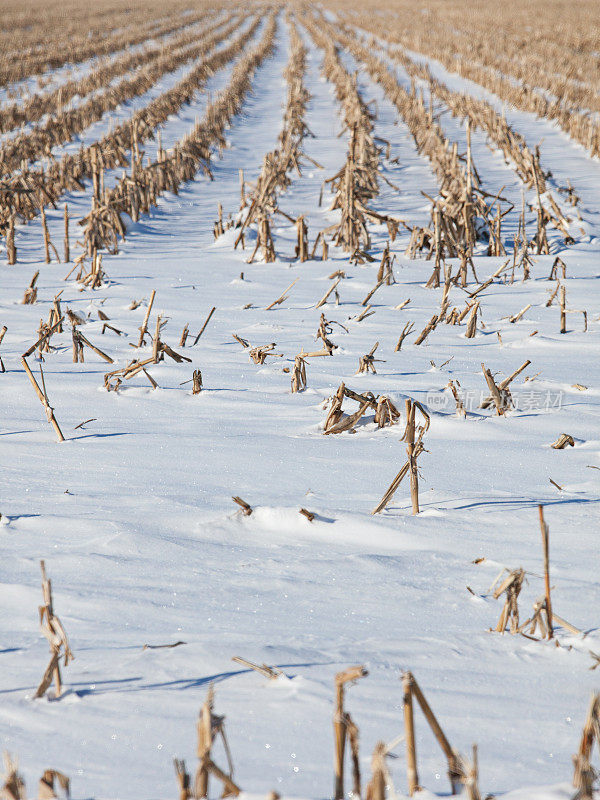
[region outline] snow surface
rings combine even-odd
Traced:
[[[17,229],[18,265],[0,265],[0,322],[9,328],[0,348],[7,372],[1,375],[3,482],[1,497],[0,744],[18,757],[31,792],[43,769],[54,767],[71,776],[75,798],[168,798],[177,791],[171,758],[182,757],[195,770],[195,719],[211,682],[216,688],[216,711],[224,714],[239,785],[256,797],[276,789],[283,797],[331,797],[333,676],[351,664],[366,663],[370,674],[347,692],[347,706],[360,729],[362,771],[367,776],[376,740],[391,741],[403,731],[400,670],[412,669],[453,746],[465,754],[478,742],[481,792],[506,793],[507,800],[556,800],[573,796],[571,756],[576,750],[590,694],[599,684],[589,651],[599,652],[598,517],[600,466],[600,370],[598,364],[600,166],[553,126],[514,110],[506,118],[535,144],[542,139],[542,164],[579,191],[590,234],[559,254],[567,265],[567,306],[588,311],[588,333],[579,314],[568,315],[568,334],[560,336],[557,305],[546,309],[552,256],[536,257],[530,282],[495,283],[481,294],[484,328],[468,341],[463,328],[440,325],[419,348],[411,337],[394,353],[397,336],[409,319],[419,331],[438,309],[442,292],[424,289],[432,263],[405,259],[406,233],[394,242],[396,285],[381,287],[372,300],[375,314],[357,323],[361,300],[375,284],[378,263],[352,267],[345,255],[332,249],[330,261],[293,261],[295,230],[283,217],[274,230],[278,261],[247,265],[248,251],[233,250],[233,230],[214,243],[212,229],[218,201],[234,215],[239,207],[239,167],[251,182],[280,132],[289,36],[281,16],[275,54],[255,74],[253,92],[228,133],[228,149],[213,163],[214,182],[200,176],[131,228],[118,256],[103,256],[109,282],[93,293],[63,279],[71,265],[44,264],[40,223]],[[61,303],[87,319],[82,332],[123,366],[132,358],[151,289],[157,290],[150,328],[159,312],[170,319],[162,338],[194,363],[150,366],[158,391],[137,375],[116,394],[102,388],[107,365],[87,349],[85,364],[72,364],[70,331],[55,336],[43,365],[47,391],[67,440],[59,446],[18,360],[61,289]],[[426,405],[433,417],[420,460],[422,514],[411,517],[408,485],[402,484],[388,510],[374,518],[371,511],[406,458],[401,425],[378,431],[369,415],[354,435],[322,436],[326,402],[342,380],[352,389],[389,395],[402,411],[408,396]],[[305,36],[309,49],[306,83],[312,95],[304,150],[324,168],[307,163],[279,203],[288,214],[306,214],[310,239],[337,218],[317,203],[322,181],[342,167],[347,143],[331,88],[320,76],[321,55]],[[543,589],[537,503],[543,503],[549,527],[554,608],[586,636],[557,631],[559,645],[492,633],[502,608],[487,589],[503,566],[531,571],[519,601],[525,617]],[[401,191],[384,184],[373,206],[424,225],[435,178],[393,109],[364,73],[358,88],[377,104],[376,134],[391,141],[393,163],[383,160],[382,171]],[[47,643],[39,633],[40,558],[46,559],[57,611],[69,635],[76,660],[64,671],[63,698],[32,699],[48,659]],[[471,400],[486,394],[481,361],[503,378],[529,358],[533,363],[512,385],[520,407],[502,419],[474,404],[466,420],[457,419],[446,385],[453,378]],[[321,311],[347,328],[334,327],[335,356],[309,360],[307,391],[291,395],[288,368],[301,348],[313,351]],[[448,794],[444,757],[418,714],[417,747],[423,798]],[[497,190],[511,172],[474,134],[475,164]],[[167,147],[189,130],[207,102],[201,94],[167,125]],[[281,357],[254,366],[232,332],[257,345],[275,341]],[[346,270],[340,305],[314,309],[337,268]],[[285,676],[272,682],[230,661],[234,655],[280,667]],[[377,375],[355,375],[359,358],[379,340]],[[213,305],[218,308],[196,347],[177,347],[185,323],[194,337]],[[68,195],[74,241],[90,195]],[[389,767],[398,793],[407,791],[402,743]],[[24,289],[39,268],[38,304],[21,305]],[[477,258],[479,280],[493,274],[503,259]],[[56,247],[62,240],[61,210],[47,212]],[[373,226],[373,254],[378,258],[388,237],[385,228]],[[574,436],[575,447],[559,451],[549,447],[562,431]],[[239,495],[256,509],[250,517],[240,517],[230,496]],[[193,397],[189,381],[194,368],[201,368],[205,390]],[[270,312],[263,310],[297,277],[288,300]],[[100,308],[124,334],[101,333]],[[231,70],[216,73],[207,91],[219,91]],[[529,303],[533,306],[517,324],[504,319]],[[464,291],[452,288],[451,304],[464,305]],[[448,135],[465,136],[448,116]],[[185,641],[173,650],[142,647]],[[301,506],[317,514],[312,523],[298,513]]]

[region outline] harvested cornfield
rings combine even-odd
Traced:
[[[600,496],[600,293],[599,26],[594,3],[445,0],[244,4],[175,0],[130,7],[121,0],[47,2],[5,3],[0,58],[0,392],[4,477],[0,503],[0,676],[0,729],[6,754],[1,796],[157,798],[289,797],[380,800],[410,796],[562,800],[598,798],[600,635],[596,531]]]

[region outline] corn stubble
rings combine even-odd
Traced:
[[[433,0],[434,14],[410,15],[411,25],[373,22],[381,0],[372,0],[368,8],[343,6],[352,23],[332,24],[318,8],[298,7],[286,17],[290,40],[283,124],[277,147],[264,155],[258,178],[253,184],[240,175],[240,208],[225,220],[219,203],[214,238],[236,229],[235,247],[244,247],[251,228],[257,237],[247,263],[277,261],[274,218],[282,217],[295,227],[294,260],[329,259],[330,246],[340,249],[352,264],[367,267],[377,261],[372,254],[372,225],[386,226],[388,238],[373,282],[352,324],[373,316],[373,297],[395,283],[393,245],[402,227],[411,235],[405,255],[434,262],[425,286],[442,291],[439,309],[416,335],[414,345],[424,345],[441,324],[465,326],[465,339],[476,339],[484,329],[484,291],[498,283],[535,277],[536,256],[550,254],[549,231],[559,232],[566,249],[584,232],[573,186],[555,188],[541,155],[489,102],[453,90],[407,52],[422,51],[492,91],[510,105],[556,123],[592,155],[600,155],[600,122],[581,108],[599,111],[600,70],[579,27],[580,47],[565,46],[541,14],[539,25],[547,32],[524,47],[514,29],[506,34],[502,53],[493,43],[498,25],[510,15],[522,13],[515,2],[458,21],[459,4]],[[91,191],[91,209],[78,223],[84,240],[70,272],[82,292],[111,285],[102,258],[117,253],[130,225],[155,207],[161,194],[176,191],[200,172],[212,178],[211,160],[226,146],[226,132],[250,91],[253,73],[274,49],[278,9],[261,9],[266,18],[258,44],[247,44],[261,23],[256,7],[247,12],[228,9],[222,18],[205,4],[182,24],[179,2],[168,2],[168,16],[152,33],[168,37],[164,46],[131,47],[149,37],[144,13],[135,8],[129,21],[113,8],[114,31],[91,39],[85,35],[87,21],[104,13],[105,5],[73,18],[66,33],[58,26],[42,63],[33,43],[41,27],[18,28],[17,40],[0,55],[0,79],[17,80],[43,68],[123,51],[117,57],[98,62],[88,74],[4,107],[0,133],[36,121],[6,141],[1,152],[0,222],[9,266],[17,264],[18,226],[39,216],[45,264],[62,260],[49,232],[46,212],[68,191]],[[339,221],[317,233],[311,249],[305,215],[292,216],[281,207],[282,197],[308,163],[321,167],[303,151],[303,141],[312,134],[305,121],[310,95],[305,84],[307,50],[297,25],[299,21],[323,56],[322,73],[334,90],[348,142],[340,169],[322,184],[333,196],[328,211],[337,213]],[[410,132],[418,153],[428,160],[439,184],[436,196],[427,197],[430,221],[422,227],[374,209],[391,146],[376,136],[376,115],[341,58],[348,51],[393,105]],[[217,715],[211,686],[197,721],[197,770],[193,781],[183,760],[174,760],[180,800],[208,797],[214,780],[225,797],[239,795],[222,716]],[[550,580],[549,530],[539,505],[545,587],[525,622],[520,619],[519,600],[528,575],[522,568],[503,571],[491,588],[503,604],[495,631],[558,642],[557,629],[582,634],[553,611]],[[410,796],[419,790],[414,704],[418,705],[446,757],[452,793],[463,787],[470,800],[480,800],[477,746],[467,759],[452,748],[413,674],[402,675],[408,787]],[[20,361],[60,441],[65,440],[48,399],[42,367],[39,384],[26,360],[37,350],[40,361],[55,349],[51,338],[70,321],[73,363],[83,363],[87,350],[111,364],[113,358],[79,330],[85,321],[68,309],[63,315],[59,293],[54,297],[47,322],[40,320],[36,340]],[[363,796],[358,727],[345,708],[346,688],[368,673],[361,665],[336,674],[334,725],[334,798],[344,798],[346,756],[351,756],[353,795]],[[351,390],[342,381],[331,399],[322,434],[354,433],[369,412],[378,429],[398,424],[402,415],[389,396]],[[104,376],[106,390],[115,392],[136,374],[159,387],[145,367],[163,362],[192,363],[164,341],[164,313],[151,317],[156,293],[152,291],[139,332],[136,357]],[[146,144],[214,72],[236,60],[228,85],[207,106],[205,116],[171,150],[164,150],[158,133],[155,159],[143,152]],[[194,65],[180,82],[79,153],[49,158],[50,150],[71,141],[106,113],[142,95],[162,77],[190,62]],[[475,130],[500,150],[535,199],[515,210],[501,192],[485,192],[470,144]],[[432,419],[424,405],[407,398],[405,408],[406,461],[372,514],[383,512],[408,474],[413,515],[420,514],[418,461]],[[51,584],[42,561],[41,625],[52,655],[35,695],[42,698],[54,682],[56,699],[62,694],[61,659],[66,667],[73,657],[64,628],[54,612]],[[575,761],[574,782],[579,800],[592,800],[594,788],[593,745],[600,746],[600,695],[592,698]],[[289,372],[293,395],[308,388],[308,359],[335,355],[332,323],[322,313],[316,337],[323,349],[296,354]],[[528,360],[502,381],[482,362],[487,391],[481,406],[505,418],[514,406],[509,385],[532,363]],[[373,752],[366,800],[381,800],[395,793],[387,763],[394,743],[377,742]],[[567,313],[581,314],[587,332],[588,311],[567,307],[567,264],[556,256],[548,280],[556,282],[545,308],[557,304],[559,334],[567,334]],[[440,106],[465,125],[467,148],[463,154],[437,121]],[[25,798],[25,786],[14,761],[6,755],[3,794],[10,800]],[[255,345],[233,333],[256,366],[284,356],[273,343]],[[38,796],[51,799],[59,786],[68,794],[69,780],[57,770],[43,772]],[[485,248],[486,256],[508,258],[486,281],[478,281],[473,258]],[[340,300],[339,288],[347,273],[337,269],[315,308]],[[234,656],[233,660],[269,680],[282,676],[281,669]],[[359,358],[357,374],[376,375],[378,342]],[[64,205],[63,262],[72,261],[69,208]],[[23,305],[39,305],[37,271],[24,291]],[[263,310],[282,313],[297,279]],[[457,380],[448,380],[458,416],[467,417]],[[540,68],[540,41],[554,54],[553,71]],[[215,764],[213,749],[220,738],[228,761],[226,770]],[[408,320],[401,331],[394,351],[399,353],[416,325]],[[507,218],[513,211],[519,215],[510,256]],[[250,517],[255,509],[239,496],[232,497],[241,517]],[[451,287],[466,290],[464,306],[450,307]],[[556,451],[576,444],[572,436],[563,432],[551,446]],[[532,308],[516,306],[507,323],[517,325]],[[204,390],[201,370],[192,370],[192,395]],[[401,66],[411,81],[410,89],[401,86],[391,65]],[[125,170],[112,189],[105,184],[107,170]],[[213,306],[192,345],[196,346],[216,310]],[[317,526],[319,516],[302,507],[298,513]],[[178,347],[185,348],[190,333],[186,323]],[[470,35],[461,39],[452,32],[466,24]],[[366,46],[355,26],[373,36]],[[105,322],[102,332],[124,333]],[[429,107],[417,84],[428,88]],[[399,9],[412,10],[408,0],[400,0]],[[347,400],[358,405],[349,412],[343,408]],[[77,94],[83,102],[68,106]]]

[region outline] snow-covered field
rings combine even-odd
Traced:
[[[196,769],[196,716],[212,682],[233,755],[236,783],[249,795],[326,798],[333,789],[334,674],[353,664],[364,664],[370,673],[347,692],[347,707],[360,730],[361,766],[367,779],[374,745],[404,734],[401,670],[412,670],[454,748],[467,755],[479,744],[480,791],[516,800],[572,798],[572,763],[591,694],[600,682],[590,651],[600,653],[598,559],[600,480],[600,165],[550,123],[508,108],[506,118],[540,153],[557,186],[569,180],[580,197],[583,234],[568,248],[554,231],[549,255],[532,257],[531,280],[495,281],[478,295],[483,325],[467,340],[464,326],[439,325],[419,347],[412,342],[439,307],[443,289],[425,289],[433,262],[403,256],[410,236],[403,229],[393,244],[395,284],[382,286],[371,299],[373,314],[357,322],[365,296],[374,287],[388,228],[371,225],[373,263],[352,264],[348,255],[332,246],[329,261],[294,259],[296,228],[283,215],[272,218],[277,262],[248,264],[253,233],[234,251],[235,228],[215,241],[212,228],[221,202],[226,217],[239,211],[240,170],[253,182],[281,129],[290,34],[281,12],[274,53],[255,71],[252,93],[227,133],[227,148],[212,161],[213,182],[200,174],[130,227],[117,255],[102,254],[107,281],[94,291],[64,277],[73,264],[44,263],[41,221],[16,226],[17,265],[0,264],[0,324],[8,327],[0,348],[6,371],[0,378],[3,483],[0,498],[0,745],[18,758],[31,794],[43,769],[56,768],[71,777],[73,797],[145,799],[175,797],[174,756]],[[306,86],[311,94],[306,119],[305,162],[278,204],[290,216],[305,215],[310,239],[339,218],[321,184],[343,166],[349,141],[332,88],[320,74],[322,53],[302,27],[307,56]],[[385,178],[372,208],[426,226],[438,182],[393,106],[364,70],[358,72],[358,90],[376,108],[375,134],[392,144],[380,167]],[[523,622],[544,590],[538,503],[543,505],[549,531],[553,610],[583,633],[557,628],[553,642],[494,632],[503,603],[488,590],[503,567],[528,571],[519,602]],[[46,389],[66,441],[59,444],[20,362],[59,291],[61,306],[85,319],[80,331],[115,361],[112,367],[86,347],[84,363],[72,363],[71,326],[54,336],[42,363]],[[32,699],[48,661],[48,644],[39,631],[40,558],[52,580],[55,610],[66,628],[75,659],[63,672],[64,695]],[[369,411],[350,434],[322,435],[329,399],[342,381],[352,390],[389,396],[403,414],[399,424],[378,430]],[[421,514],[413,517],[407,480],[383,514],[370,514],[406,459],[404,405],[407,397],[420,402],[432,418],[419,462]],[[158,312],[168,321],[160,338],[192,363],[167,360],[146,367],[160,388],[154,390],[142,373],[107,393],[103,374],[152,353],[152,341],[135,350],[151,291],[156,291],[149,327],[152,334]],[[501,190],[520,207],[521,184],[511,167],[477,130],[472,137],[473,158],[487,192]],[[444,756],[417,711],[417,753],[423,798],[449,794]],[[225,67],[165,125],[164,148],[185,135],[231,74]],[[488,393],[481,362],[501,381],[529,359],[531,364],[511,385],[515,408],[502,417],[478,407]],[[333,356],[308,358],[306,391],[291,394],[289,370],[299,352],[321,350],[315,338],[322,311],[332,324]],[[556,283],[547,280],[556,254],[566,263],[567,308],[587,310],[587,332],[580,313],[567,314],[567,334],[559,334],[559,307],[545,305]],[[72,248],[91,205],[89,193],[68,194]],[[407,792],[403,742],[388,763],[398,797]],[[233,334],[256,346],[274,342],[277,356],[255,365]],[[231,661],[233,655],[278,667],[284,675],[272,681]],[[473,260],[481,284],[507,259],[479,255]],[[338,287],[340,299],[315,308],[338,268],[347,274]],[[62,209],[48,210],[49,233],[62,255]],[[443,130],[465,150],[465,126],[442,114]],[[356,374],[359,360],[378,341],[376,374]],[[465,92],[481,92],[431,62],[433,74]],[[448,381],[458,382],[468,416],[457,416]],[[40,271],[36,304],[21,304],[34,271]],[[449,306],[464,307],[466,290],[452,285]],[[573,436],[574,448],[552,449],[561,432]],[[410,320],[416,328],[396,353],[398,335]],[[204,389],[192,396],[192,370],[201,369]],[[255,511],[241,515],[231,496],[241,496]],[[192,342],[213,306],[215,312],[196,346]],[[286,302],[265,310],[296,279]],[[171,86],[176,76],[167,76],[148,99]],[[340,53],[350,72],[359,66],[349,53]],[[99,310],[122,335],[104,329]],[[191,329],[185,348],[178,345],[185,324]],[[529,310],[514,324],[507,319],[531,303]],[[180,642],[175,648],[143,648]]]

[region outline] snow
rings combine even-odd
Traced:
[[[560,255],[567,265],[567,304],[588,310],[588,333],[579,314],[568,315],[568,334],[560,335],[557,305],[546,308],[553,255],[536,257],[530,282],[496,283],[481,293],[484,328],[470,341],[462,328],[440,325],[419,348],[410,336],[397,354],[394,345],[408,319],[419,332],[439,306],[442,291],[424,289],[432,264],[403,257],[409,236],[402,232],[394,244],[396,285],[381,287],[372,300],[375,314],[357,323],[361,300],[375,284],[378,263],[355,266],[332,248],[330,261],[293,261],[294,228],[282,216],[273,229],[278,262],[246,264],[250,251],[233,250],[230,234],[214,243],[212,229],[219,201],[228,215],[239,208],[239,167],[252,182],[281,127],[289,37],[281,16],[276,52],[255,74],[253,93],[228,132],[228,148],[213,162],[214,182],[200,176],[131,228],[118,256],[103,256],[109,282],[93,293],[64,278],[68,264],[44,265],[40,222],[17,227],[18,265],[0,265],[0,322],[9,328],[0,348],[7,372],[1,376],[3,474],[0,583],[1,747],[17,755],[31,791],[44,768],[57,768],[71,777],[74,797],[167,798],[177,791],[171,759],[181,757],[195,771],[195,719],[211,682],[226,726],[239,784],[253,798],[274,790],[287,797],[330,797],[332,777],[334,674],[352,664],[366,664],[370,674],[348,691],[347,705],[361,733],[361,767],[368,776],[373,746],[403,733],[401,669],[412,670],[453,746],[465,755],[478,742],[482,793],[503,794],[506,800],[556,800],[572,796],[572,766],[590,694],[599,684],[589,651],[599,652],[597,566],[598,472],[587,465],[600,465],[598,335],[598,164],[548,124],[513,110],[506,118],[533,141],[543,128],[542,164],[581,191],[584,217],[593,233]],[[401,425],[378,430],[369,415],[354,435],[322,436],[326,402],[342,380],[352,389],[388,395],[404,414],[404,399],[413,397],[429,409],[433,420],[419,461],[422,514],[412,517],[408,485],[403,483],[384,514],[369,514],[406,458]],[[317,202],[322,181],[342,167],[347,145],[332,91],[320,76],[320,55],[304,34],[309,50],[306,83],[311,93],[304,150],[324,168],[307,164],[279,202],[286,213],[306,215],[310,240],[337,217]],[[487,590],[502,567],[524,567],[530,574],[519,601],[524,620],[543,589],[538,503],[543,503],[549,529],[554,609],[587,635],[557,631],[559,645],[492,633],[502,609]],[[358,88],[379,106],[375,133],[391,141],[396,165],[383,159],[383,174],[400,187],[399,194],[383,183],[374,207],[423,225],[429,209],[419,190],[435,191],[435,178],[377,87],[361,72]],[[88,319],[82,333],[116,360],[113,368],[86,349],[85,364],[72,364],[70,331],[55,336],[43,365],[47,392],[67,441],[58,445],[19,361],[60,290],[62,306]],[[157,290],[150,329],[158,312],[169,318],[162,339],[194,363],[149,365],[158,391],[138,375],[117,393],[104,390],[103,373],[131,361],[151,290]],[[49,655],[38,625],[41,557],[53,582],[55,609],[67,631],[76,660],[63,671],[66,691],[61,699],[32,700]],[[423,799],[448,793],[445,758],[417,714],[417,748]],[[300,349],[313,350],[321,311],[349,329],[334,328],[335,356],[309,359],[307,391],[291,395],[289,368]],[[528,358],[533,363],[511,386],[518,408],[502,419],[477,407],[487,392],[480,362],[504,378]],[[201,95],[165,126],[164,147],[186,133],[207,102]],[[259,345],[276,341],[280,357],[255,366],[232,333]],[[335,269],[345,269],[340,305],[314,309]],[[273,682],[230,661],[236,655],[280,667],[286,676]],[[456,379],[472,405],[466,421],[456,418],[447,381]],[[474,137],[475,162],[482,170],[510,171]],[[407,790],[402,743],[389,765],[399,797]],[[377,375],[355,375],[359,359],[379,339]],[[196,347],[177,346],[185,323],[194,337],[213,305],[218,308]],[[89,210],[89,194],[67,197],[75,225]],[[38,304],[21,305],[24,289],[39,268]],[[476,258],[481,282],[496,270],[503,259]],[[47,212],[56,247],[62,239],[61,211]],[[388,234],[383,227],[372,226],[374,256],[379,258]],[[559,451],[549,447],[562,431],[574,436],[575,447]],[[101,334],[100,308],[125,335]],[[189,382],[193,369],[201,368],[205,389],[194,397]],[[255,510],[250,517],[239,516],[231,495],[242,496]],[[283,305],[264,310],[295,278],[300,278]],[[504,319],[529,303],[533,306],[516,325]],[[222,70],[207,88],[218,92],[231,70]],[[450,304],[463,306],[466,294],[453,287]],[[182,640],[186,644],[170,649],[142,649]],[[312,523],[298,513],[302,506],[318,515]],[[459,136],[458,124],[448,118],[448,132]]]

